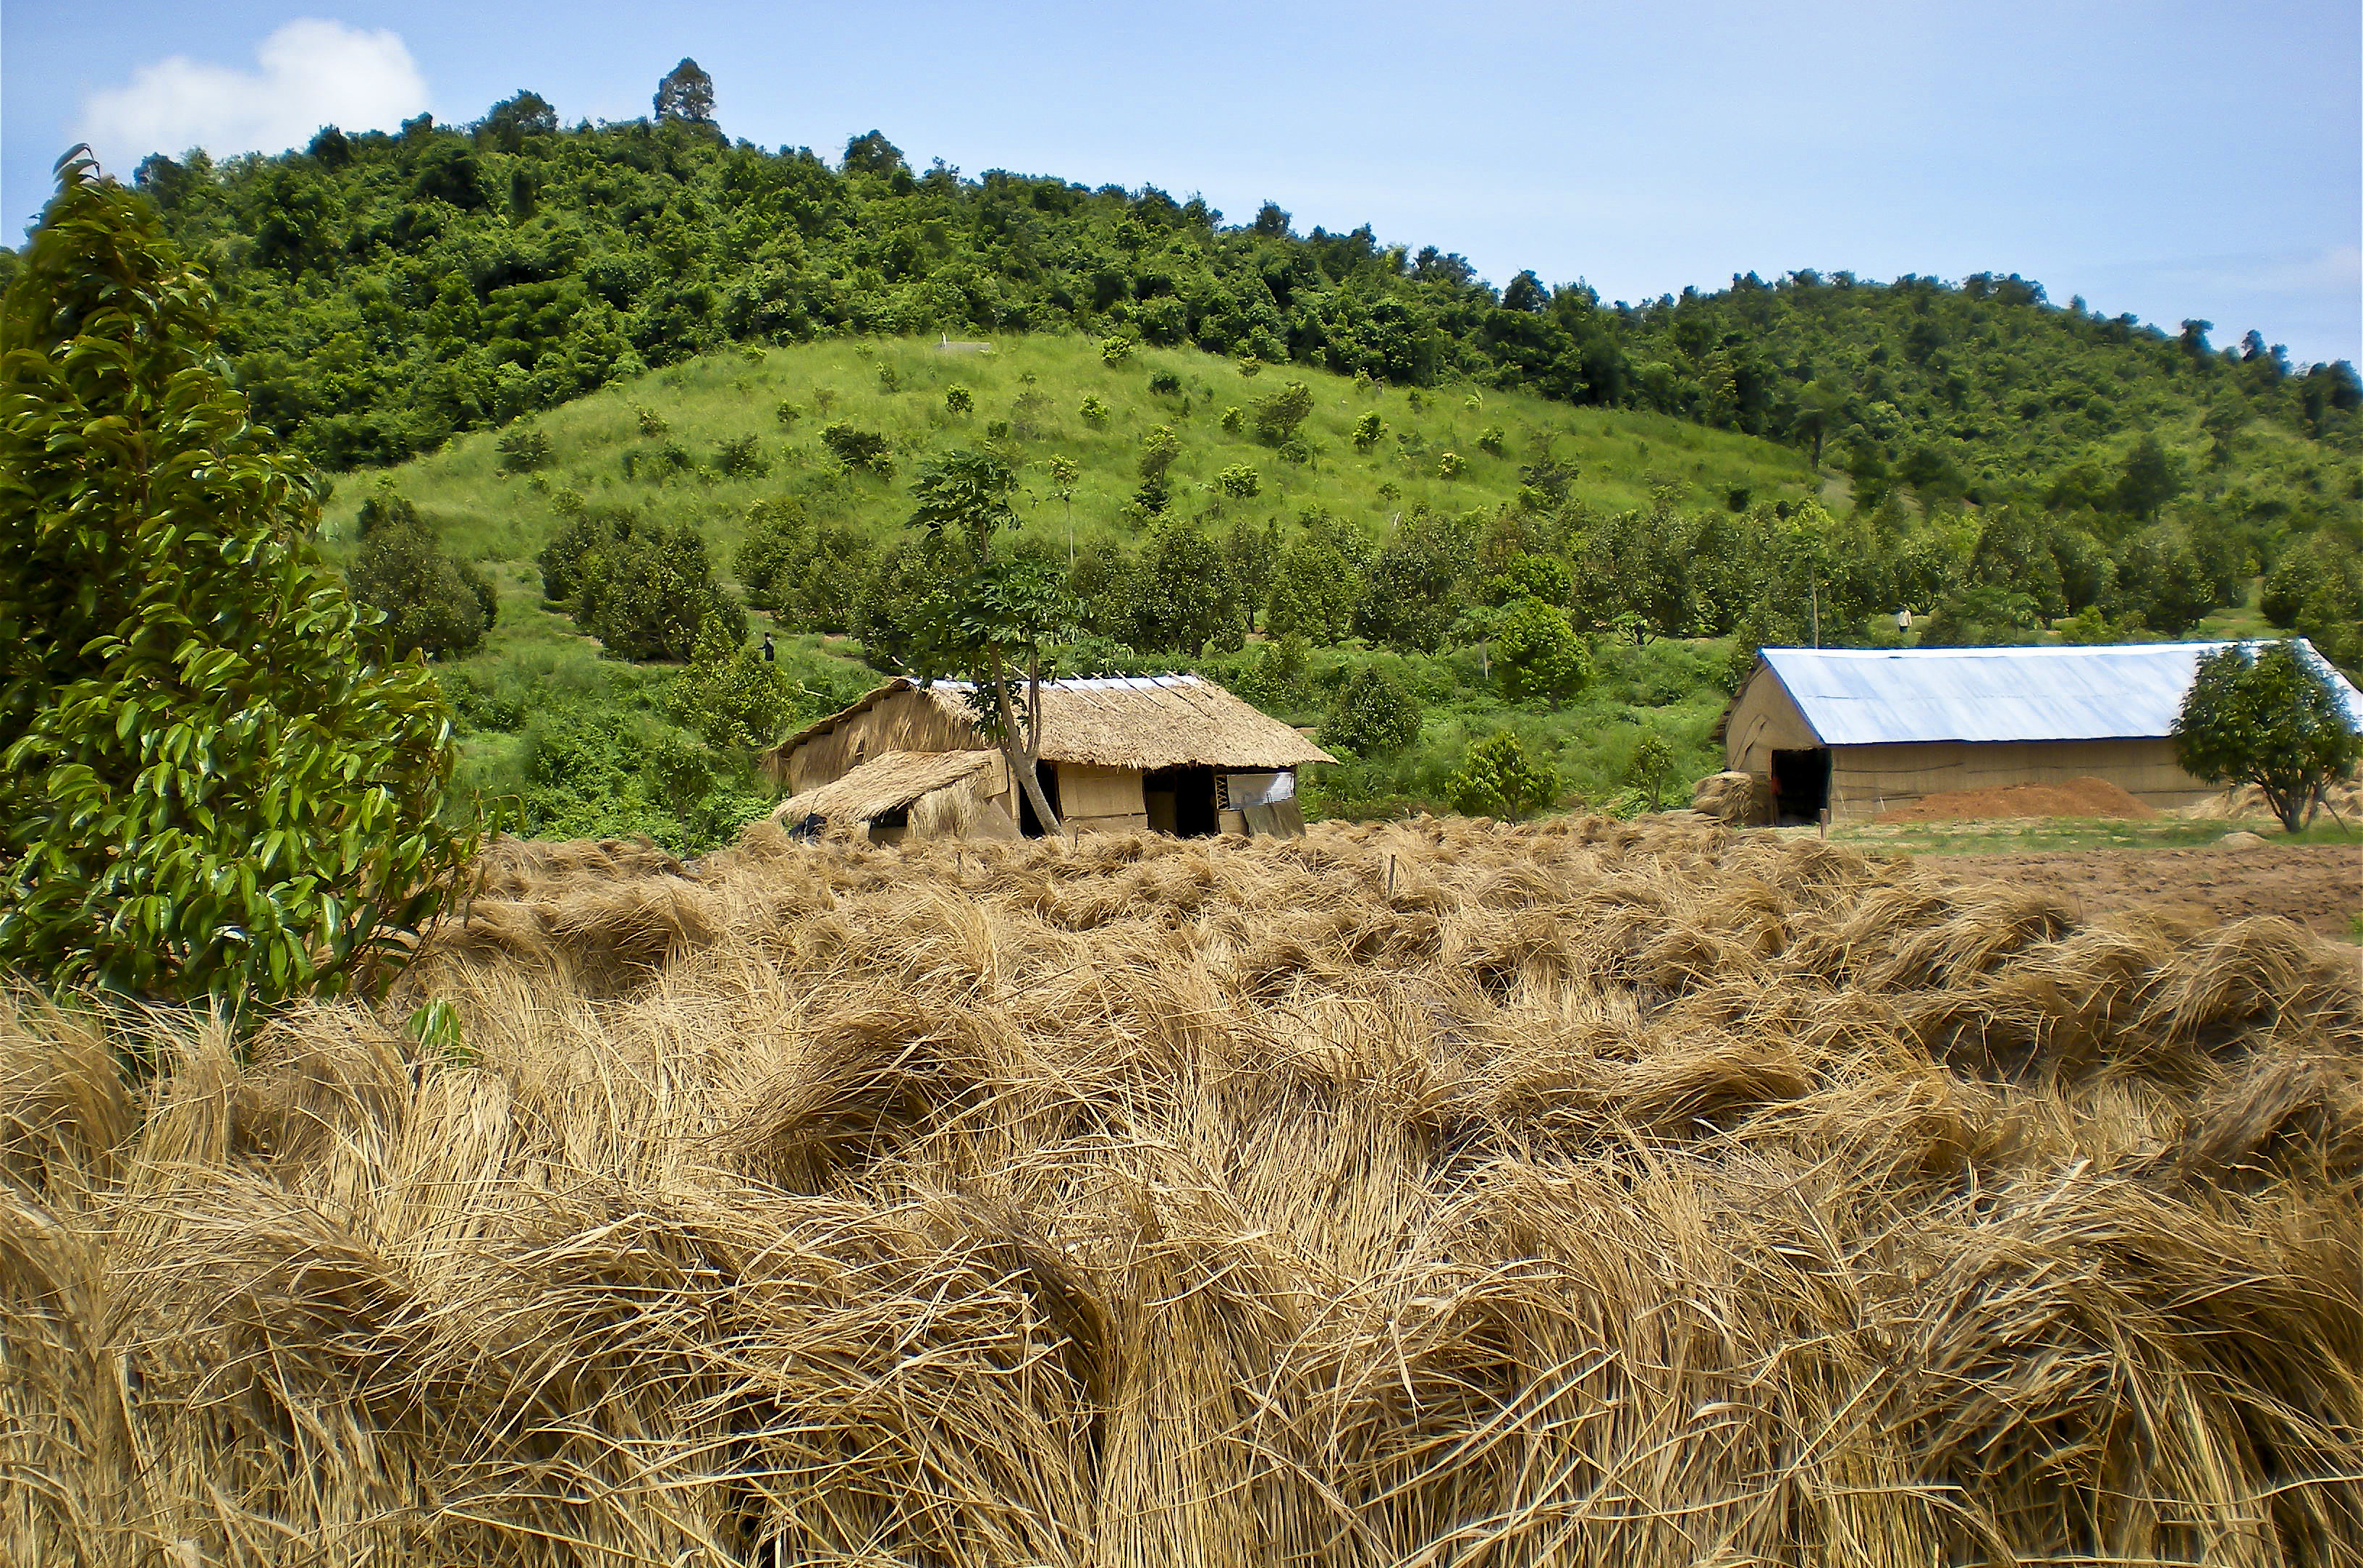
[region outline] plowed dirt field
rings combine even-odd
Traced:
[[[2363,847],[2255,843],[2248,845],[1916,856],[1918,864],[1968,880],[1993,880],[2053,894],[2087,915],[2141,907],[2204,925],[2260,913],[2282,916],[2334,940],[2350,937],[2352,918],[2363,908]]]

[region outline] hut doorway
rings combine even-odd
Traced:
[[[1771,754],[1771,776],[1776,822],[1783,825],[1814,824],[1827,806],[1831,769],[1831,752],[1826,749],[1775,750]]]
[[[1046,801],[1052,812],[1063,818],[1064,811],[1060,797],[1056,763],[1042,762],[1037,764],[1037,776]],[[1017,795],[1020,831],[1027,839],[1045,837],[1046,829],[1035,809],[1030,795],[1021,787],[1013,792]]]
[[[1220,823],[1215,769],[1210,766],[1182,766],[1150,771],[1142,777],[1148,823],[1151,830],[1184,837],[1213,836],[1219,831]]]

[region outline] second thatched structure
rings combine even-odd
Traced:
[[[1312,740],[1201,676],[1186,675],[1064,679],[1044,684],[1040,782],[1053,811],[1073,830],[1150,830],[1183,836],[1242,833],[1292,835],[1304,829],[1294,793],[1297,769],[1337,760]],[[785,821],[847,830],[878,842],[917,837],[1032,837],[1043,830],[1022,790],[1014,789],[1004,760],[979,728],[966,684],[895,679],[780,743],[766,758],[767,769],[792,795],[774,814]]]

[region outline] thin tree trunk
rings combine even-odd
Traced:
[[[1012,775],[1032,806],[1047,837],[1065,832],[1058,816],[1049,806],[1037,777],[1040,745],[1040,681],[1038,665],[1028,670],[1027,721],[1022,740],[1000,659],[996,655],[992,662],[995,703],[1002,731],[1002,751]]]

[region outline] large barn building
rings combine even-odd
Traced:
[[[2112,782],[2155,808],[2169,809],[2202,800],[2212,789],[2177,765],[2170,734],[2202,655],[2232,643],[2184,642],[2093,646],[1878,650],[1766,649],[1724,717],[1726,768],[1767,781],[1779,821],[1811,822],[1825,808],[1834,819],[1871,817],[1937,793],[2095,777]],[[2332,682],[2357,726],[2363,728],[2363,695],[2302,641],[2303,654]]]
[[[1305,737],[1201,676],[1184,675],[1047,681],[1043,686],[1040,782],[1051,809],[1073,830],[1152,830],[1189,837],[1226,832],[1291,835],[1304,831],[1294,787],[1298,767],[1337,760]],[[789,823],[820,822],[880,843],[913,837],[1031,837],[1042,831],[1029,800],[1013,784],[1001,753],[976,728],[965,684],[896,679],[782,741],[766,757],[767,769],[792,795],[773,815]]]

